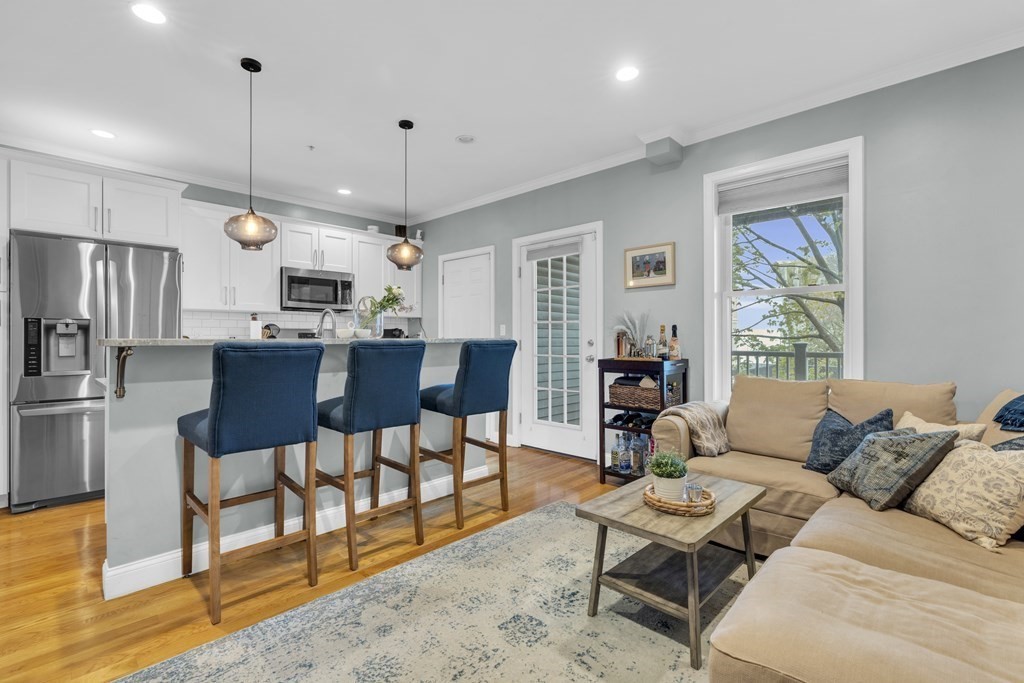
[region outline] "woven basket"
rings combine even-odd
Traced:
[[[651,483],[644,490],[643,497],[645,504],[658,511],[675,515],[693,517],[709,515],[715,511],[716,495],[706,487],[702,491],[702,496],[700,501],[696,503],[668,501],[657,496],[654,492],[654,487]]]
[[[627,407],[657,412],[661,410],[661,396],[659,388],[645,388],[637,386],[611,384],[608,389],[610,402]]]

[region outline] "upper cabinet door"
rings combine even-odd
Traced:
[[[180,190],[117,179],[106,178],[103,182],[103,230],[105,237],[112,240],[172,247],[177,247],[180,243]]]
[[[11,160],[10,195],[11,227],[17,229],[94,238],[101,236],[102,176]]]
[[[351,272],[352,268],[353,237],[351,233],[324,228],[320,228],[320,270]]]
[[[319,234],[320,230],[318,227],[299,223],[282,222],[280,240],[282,251],[281,261],[282,266],[305,269],[316,269],[319,262]]]
[[[182,206],[181,235],[181,249],[183,261],[182,286],[182,308],[188,310],[228,310],[230,298],[229,283],[229,249],[234,243],[223,233],[223,224],[230,214],[226,207],[223,211],[197,207],[187,203]]]
[[[379,299],[384,295],[385,276],[384,271],[384,245],[379,241],[367,238],[357,237],[355,241],[355,260],[354,264],[355,292],[355,298],[356,304],[363,296],[372,296]]]
[[[230,266],[230,282],[229,293],[231,310],[249,312],[280,312],[280,293],[281,241],[278,239],[268,244],[260,251],[244,251],[235,243],[229,244]]]

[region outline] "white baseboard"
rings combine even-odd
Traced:
[[[175,550],[110,568],[105,559],[102,569],[102,585],[104,598],[108,600],[119,597],[162,583],[181,578],[181,550]],[[221,542],[222,553],[272,538],[274,534],[274,524],[268,524],[260,527],[222,537]],[[345,527],[344,506],[335,506],[317,512],[317,535]],[[424,502],[453,494],[453,478],[449,475],[421,484],[421,495]],[[208,570],[208,542],[201,542],[193,545],[193,573]],[[406,495],[405,489],[381,494],[380,504],[385,505],[403,500]],[[486,465],[465,471],[465,481],[487,476],[488,472]],[[301,516],[285,520],[285,533],[301,530],[302,523]],[[356,500],[356,511],[364,511],[370,508],[370,498]]]

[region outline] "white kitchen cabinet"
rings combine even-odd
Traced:
[[[344,230],[318,226],[313,224],[285,221],[281,225],[282,266],[315,270],[327,270],[352,272],[353,234]]]
[[[180,244],[180,200],[181,190],[119,179],[105,178],[103,182],[103,230],[105,238],[126,242],[175,247]]]
[[[224,243],[230,242],[223,232],[224,221],[232,214],[227,207],[215,209],[202,207],[190,202],[184,202],[182,207],[181,224],[181,251],[183,259],[182,286],[182,308],[188,310],[228,310],[230,301],[229,252]]]
[[[133,243],[177,247],[180,239],[180,197],[185,185],[157,179],[131,180],[125,178],[107,177],[85,171],[12,160],[10,171],[10,224],[15,229],[89,238],[103,238]]]
[[[103,178],[99,175],[30,163],[18,160],[11,160],[10,192],[11,228],[33,231],[96,238],[102,235],[102,221],[100,215],[103,201],[102,196]]]
[[[280,228],[280,236],[282,247],[282,266],[303,269],[314,269],[319,255],[319,239],[320,229],[316,226],[300,223],[282,222]]]
[[[225,237],[230,259],[230,310],[249,312],[275,312],[280,310],[280,241],[276,240],[266,245],[259,251],[250,251],[242,250],[239,245]]]
[[[385,278],[384,267],[384,243],[377,239],[368,237],[356,236],[354,240],[354,258],[355,296],[356,304],[363,296],[372,296],[378,299],[384,295]]]
[[[352,272],[352,258],[354,237],[348,232],[326,228],[320,228],[320,269],[347,272]]]
[[[386,283],[401,287],[405,295],[405,304],[410,310],[398,313],[398,317],[407,317],[418,318],[422,317],[422,281],[423,265],[418,265],[407,271],[399,270],[396,265],[385,258],[383,260],[386,277]],[[390,243],[384,245],[386,251]]]
[[[228,218],[239,213],[240,209],[193,202],[183,202],[181,247],[184,263],[182,278],[182,309],[189,310],[264,312],[278,312],[280,308],[280,240],[275,240],[259,251],[246,251],[224,234],[223,225]]]

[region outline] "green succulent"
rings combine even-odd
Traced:
[[[670,479],[678,479],[686,476],[688,470],[687,465],[683,458],[677,453],[669,451],[658,451],[651,459],[648,464],[648,468],[653,476]]]

